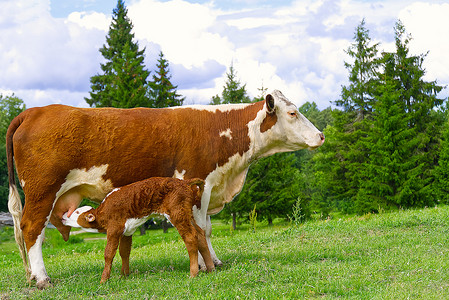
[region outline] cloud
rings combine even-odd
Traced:
[[[151,0],[143,1],[137,1],[128,7],[128,14],[134,25],[134,30],[136,38],[154,42],[160,45],[162,50],[169,61],[189,67],[202,65],[207,60],[226,60],[230,53],[231,44],[223,37],[207,30],[215,21],[217,12],[208,6],[197,4],[192,4],[185,1],[177,0],[162,2]]]
[[[68,15],[66,23],[70,22],[78,25],[87,29],[97,29],[106,32],[108,29],[111,22],[112,18],[101,13],[93,12],[89,13],[83,12],[73,12]]]
[[[417,2],[412,4],[401,10],[398,17],[403,23],[407,31],[411,34],[413,39],[410,44],[410,49],[413,55],[424,54],[429,52],[425,60],[425,67],[427,71],[426,79],[431,80],[438,79],[438,82],[449,83],[449,61],[447,58],[449,51],[449,44],[448,40],[449,34],[449,20],[447,17],[449,14],[449,3],[438,4]],[[446,90],[446,95],[449,94]]]
[[[51,17],[45,2],[37,2],[33,5],[20,1],[7,1],[8,12],[7,16],[14,16],[0,25],[0,62],[1,68],[0,77],[1,87],[16,91],[17,97],[32,96],[33,100],[23,99],[32,102],[39,98],[37,93],[27,93],[22,91],[32,91],[61,90],[70,91],[74,93],[85,92],[89,89],[89,79],[99,68],[100,55],[98,49],[104,39],[104,32],[97,29],[87,29],[69,20],[65,20]],[[49,103],[44,100],[42,104]]]
[[[209,88],[214,88],[215,84],[214,79],[220,77],[224,74],[226,70],[226,66],[220,64],[216,61],[212,60],[209,60],[204,62],[201,66],[195,66],[188,68],[181,64],[170,65],[170,68],[173,75],[172,80],[174,82],[178,82],[182,83],[182,89],[190,89],[194,88],[198,89]]]

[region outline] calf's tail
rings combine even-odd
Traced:
[[[19,249],[22,258],[28,281],[30,281],[30,271],[28,267],[28,261],[25,243],[23,233],[20,226],[22,215],[23,209],[22,204],[15,180],[14,163],[13,140],[14,134],[19,127],[23,120],[23,116],[19,114],[11,123],[8,129],[6,137],[7,165],[8,169],[9,183],[9,188],[8,209],[12,216],[14,224],[14,231],[15,239]]]

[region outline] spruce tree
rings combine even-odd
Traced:
[[[342,107],[348,112],[356,111],[358,120],[363,119],[365,115],[371,113],[374,99],[372,95],[375,83],[374,77],[378,66],[378,43],[372,45],[371,39],[369,36],[369,31],[365,26],[365,20],[363,19],[356,29],[354,36],[354,42],[345,52],[353,59],[353,63],[347,62],[344,63],[345,67],[349,72],[349,86],[343,86],[341,95],[342,99],[335,101],[335,105]]]
[[[101,64],[101,69],[103,73],[91,77],[91,87],[90,98],[85,98],[86,102],[92,107],[105,107],[109,106],[118,107],[150,106],[146,94],[147,77],[149,76],[149,72],[144,68],[144,49],[140,51],[137,42],[133,42],[134,36],[132,32],[133,25],[127,15],[127,10],[123,0],[118,0],[117,6],[113,11],[113,17],[106,40],[106,44],[99,50],[107,62]]]
[[[178,86],[174,86],[171,82],[171,77],[169,69],[169,65],[168,61],[164,57],[162,50],[159,55],[157,67],[156,75],[153,75],[153,81],[149,82],[149,98],[151,103],[151,107],[157,108],[177,106],[181,106],[185,98],[178,94],[176,90]]]
[[[253,102],[263,101],[265,98],[266,97],[268,88],[264,87],[263,82],[262,83],[262,84],[260,88],[258,88],[258,90],[260,93],[258,96],[254,97]]]
[[[372,122],[372,112],[376,100],[373,96],[373,92],[375,88],[375,75],[379,66],[378,55],[378,44],[372,44],[369,34],[369,30],[365,26],[365,22],[363,19],[355,30],[354,37],[354,41],[346,52],[352,58],[352,63],[345,61],[345,66],[349,72],[349,86],[342,86],[341,99],[336,101],[335,104],[344,110],[333,110],[334,128],[332,132],[336,141],[332,146],[327,148],[336,154],[332,157],[326,154],[327,159],[335,160],[333,172],[334,180],[338,187],[334,187],[335,191],[334,197],[339,206],[350,209],[358,192],[360,185],[363,166],[367,159],[369,150],[363,142],[367,135]]]
[[[434,167],[438,144],[440,120],[436,115],[434,109],[442,104],[442,99],[438,99],[436,95],[442,88],[434,82],[427,82],[422,79],[426,71],[422,67],[425,55],[414,56],[409,54],[408,46],[411,38],[406,32],[402,23],[398,21],[395,27],[395,33],[396,51],[392,53],[384,52],[382,62],[383,71],[379,73],[379,77],[375,93],[377,101],[374,107],[374,122],[368,137],[363,140],[370,150],[368,163],[364,164],[366,172],[361,189],[358,194],[357,201],[359,213],[368,210],[376,210],[376,204],[381,208],[387,208],[391,206],[402,207],[412,207],[430,205],[434,204]]]
[[[394,58],[395,65],[393,69],[396,84],[396,88],[400,93],[400,99],[404,104],[404,108],[409,117],[408,127],[414,130],[416,138],[416,144],[412,151],[406,154],[413,163],[410,168],[405,177],[401,193],[401,206],[406,207],[432,205],[434,200],[434,184],[435,179],[433,170],[437,159],[437,152],[441,128],[441,124],[435,114],[435,109],[443,103],[443,99],[437,98],[437,94],[441,91],[443,87],[438,85],[436,81],[428,82],[424,80],[425,70],[423,66],[424,61],[427,54],[415,55],[410,55],[409,50],[409,44],[412,39],[405,29],[402,23],[398,21],[395,26],[395,36],[396,52],[392,54]]]
[[[236,72],[232,64],[231,65],[229,71],[226,75],[227,75],[227,80],[223,89],[221,97],[217,95],[213,97],[210,103],[214,105],[218,104],[241,103],[250,103],[251,101],[246,91],[246,84],[242,85],[237,78]]]
[[[363,165],[362,180],[355,201],[356,212],[361,213],[376,211],[393,206],[400,207],[401,203],[400,195],[404,187],[404,180],[413,162],[407,154],[416,146],[416,139],[414,139],[414,130],[408,127],[410,117],[404,110],[404,104],[400,99],[400,93],[396,88],[393,78],[389,74],[384,74],[384,80],[378,83],[378,100],[374,106],[374,122],[368,136],[364,138],[364,142],[369,148],[368,160]]]

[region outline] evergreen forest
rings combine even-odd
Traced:
[[[395,50],[391,52],[383,51],[382,45],[371,40],[365,21],[361,20],[360,24],[355,28],[353,40],[348,49],[344,49],[349,59],[343,63],[348,73],[348,85],[342,86],[339,99],[329,99],[329,107],[321,111],[313,100],[302,105],[298,110],[326,135],[326,143],[315,151],[303,150],[290,153],[277,154],[252,163],[242,191],[218,216],[235,226],[257,215],[257,220],[264,220],[270,224],[277,218],[305,220],[313,216],[324,219],[341,214],[356,214],[375,213],[392,210],[431,206],[449,203],[449,129],[447,99],[439,99],[439,93],[445,88],[436,81],[426,81],[425,59],[427,53],[417,55],[410,53],[409,47],[412,37],[401,22],[397,21],[394,27]],[[172,84],[169,63],[161,51],[154,70],[150,72],[143,63],[145,50],[140,48],[134,38],[132,21],[128,18],[126,6],[122,0],[118,0],[106,40],[106,44],[99,50],[104,58],[100,73],[90,77],[91,91],[85,101],[92,107],[148,107],[157,108],[182,105],[185,98],[177,92],[177,86]],[[247,103],[262,100],[267,92],[267,88],[261,87],[256,98],[251,98],[246,91],[246,86],[238,77],[238,72],[231,63],[222,93],[211,97],[210,105],[232,103]],[[23,100],[13,95],[0,95],[0,130],[3,137],[11,120],[26,108]],[[6,163],[5,138],[0,142],[0,207],[0,211],[7,211],[8,181]]]

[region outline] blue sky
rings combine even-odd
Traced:
[[[185,104],[208,103],[213,96],[221,93],[229,66],[233,64],[239,79],[245,85],[250,96],[257,96],[262,85],[270,90],[279,89],[297,105],[314,100],[322,110],[339,98],[342,84],[346,86],[348,75],[343,62],[349,59],[344,50],[351,44],[356,27],[364,17],[373,42],[380,42],[380,50],[393,51],[393,27],[399,18],[413,38],[410,48],[413,55],[429,52],[424,63],[427,80],[437,80],[440,85],[449,85],[449,37],[449,1],[423,1],[397,0],[381,1],[341,0],[282,0],[278,1],[256,0],[205,1],[169,0],[127,0],[128,15],[132,20],[136,39],[140,46],[145,48],[145,64],[150,71],[154,69],[159,51],[163,51],[170,64],[172,80],[182,95],[186,96]],[[59,103],[77,106],[88,106],[84,100],[90,89],[89,78],[100,71],[101,54],[97,50],[104,44],[116,0],[3,0],[0,18],[0,93],[7,95],[13,93],[24,100],[28,107]],[[439,97],[448,97],[449,93],[447,88]]]

